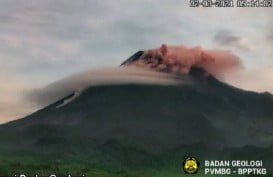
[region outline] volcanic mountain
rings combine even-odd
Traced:
[[[69,93],[63,98],[24,118],[7,123],[0,126],[0,155],[2,159],[8,158],[20,161],[19,155],[25,158],[51,159],[52,161],[60,159],[69,159],[73,161],[82,162],[88,161],[90,164],[109,167],[140,168],[176,166],[187,156],[192,156],[202,159],[222,158],[229,159],[263,159],[266,167],[272,167],[273,155],[273,96],[268,93],[258,93],[237,88],[220,81],[208,72],[202,63],[191,65],[180,65],[176,63],[164,63],[164,54],[168,51],[162,47],[160,56],[142,51],[136,53],[122,64],[119,68],[138,67],[150,70],[154,73],[165,73],[161,75],[154,74],[150,83],[144,82],[127,81],[122,83],[93,85],[82,90]],[[156,82],[154,78],[164,78],[169,81],[164,84]],[[140,76],[145,78],[145,73]]]

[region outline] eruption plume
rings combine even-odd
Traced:
[[[192,67],[197,67],[202,68],[208,72],[216,77],[221,79],[227,73],[231,71],[241,69],[242,67],[241,63],[238,57],[234,55],[228,51],[212,50],[204,50],[199,47],[190,48],[183,46],[168,46],[164,44],[159,48],[154,49],[150,50],[147,50],[142,53],[138,59],[126,64],[127,65],[134,65],[151,68],[161,71],[174,73],[179,74],[187,74]]]

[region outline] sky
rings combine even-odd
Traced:
[[[10,0],[0,0],[0,82],[0,123],[19,118],[33,111],[33,107],[24,99],[24,92],[46,86],[65,77],[81,71],[117,66],[135,52],[139,50],[159,47],[163,43],[173,45],[200,46],[206,49],[217,49],[230,50],[240,58],[246,71],[231,77],[242,78],[235,80],[231,78],[227,79],[230,83],[252,90],[273,92],[272,80],[273,76],[273,22],[273,8],[239,8],[235,7],[229,8],[195,8],[189,7],[189,0],[76,0],[24,0],[20,1]]]

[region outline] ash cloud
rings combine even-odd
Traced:
[[[224,76],[230,72],[243,68],[240,59],[235,55],[228,51],[220,50],[207,50],[200,47],[192,47],[194,48],[183,46],[168,46],[164,44],[159,48],[150,50],[143,51],[145,52],[140,58],[140,59],[132,63],[128,63],[139,66],[143,66],[156,69],[160,71],[183,74],[187,74],[192,67],[198,67],[202,68],[219,79],[223,79]]]
[[[215,77],[222,81],[243,89],[250,90],[258,92],[265,92],[265,91],[273,93],[273,83],[271,82],[273,79],[273,72],[272,68],[247,69],[243,65],[240,58],[231,52],[222,50],[207,50],[200,47],[194,47],[194,48],[183,46],[170,46],[162,45],[161,48],[151,50],[147,50],[142,58],[134,63],[132,63],[133,65],[142,66],[154,69],[161,71],[167,71],[173,73],[187,73],[191,67],[200,67],[204,69]],[[158,58],[161,58],[162,61],[158,62]]]

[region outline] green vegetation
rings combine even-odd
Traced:
[[[107,147],[101,147],[92,153],[83,152],[83,153],[74,154],[63,149],[63,154],[42,154],[25,152],[12,154],[6,154],[6,156],[2,156],[0,162],[0,177],[14,176],[16,174],[24,174],[27,176],[33,176],[37,174],[40,176],[48,176],[51,174],[55,174],[59,177],[63,176],[67,177],[69,173],[73,177],[79,177],[83,175],[90,177],[174,177],[189,176],[183,173],[181,164],[184,159],[183,155],[178,148],[174,151],[164,152],[156,154],[152,154],[142,150],[123,144],[117,140],[113,140],[104,145]],[[215,152],[212,156],[207,150],[208,156],[212,157],[215,156],[214,159],[221,159],[221,156],[216,157],[222,152]],[[201,168],[196,176],[214,176],[212,175],[204,175],[202,165]],[[189,146],[188,149],[195,149],[192,147],[198,147],[196,150],[197,153],[198,148],[202,148],[202,145],[193,145],[195,146]],[[273,175],[262,175],[265,177],[272,177]],[[204,159],[198,157],[198,158],[201,163]],[[239,175],[228,175],[234,177]]]
[[[59,161],[44,162],[32,161],[24,162],[0,161],[0,176],[6,177],[15,175],[24,174],[27,176],[35,176],[36,173],[40,176],[48,176],[55,173],[59,177],[67,177],[69,173],[72,177],[79,177],[84,175],[88,177],[174,177],[189,176],[185,174],[179,166],[174,167],[148,168],[150,167],[136,168],[132,168],[134,167],[129,168],[119,167],[109,167],[101,166],[97,164],[81,163],[77,163],[58,160]],[[210,177],[216,175],[206,175],[201,171],[195,176],[205,176]],[[267,174],[269,175],[261,175],[264,177],[272,177],[273,175]],[[232,177],[241,176],[239,175],[227,175]],[[249,177],[256,176],[254,175],[246,175]]]

